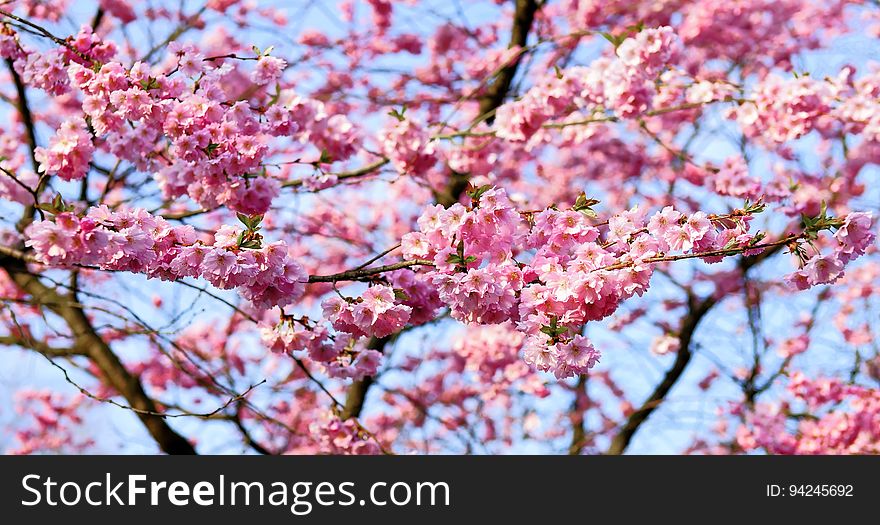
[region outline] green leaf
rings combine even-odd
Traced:
[[[749,242],[749,246],[754,246],[761,242],[766,236],[767,235],[763,232],[759,231],[755,235]]]
[[[493,188],[489,184],[474,188],[466,193],[470,196],[472,200],[478,202],[482,195],[486,192]]]
[[[238,220],[246,227],[249,232],[255,232],[260,229],[260,225],[263,219],[263,215],[256,215],[250,216],[240,213],[236,213]]]
[[[393,117],[400,122],[405,121],[405,113],[407,108],[404,106],[399,110],[392,108],[388,113],[388,115]]]
[[[598,218],[598,214],[591,207],[601,201],[590,198],[589,199],[583,191],[578,197],[572,207],[573,210],[581,213],[590,218]]]
[[[736,238],[731,238],[726,244],[723,249],[724,250],[729,250],[734,248],[737,247],[737,242]]]
[[[806,229],[808,230],[814,227],[814,220],[810,217],[805,214],[802,214],[801,217],[803,223]]]
[[[627,27],[627,30],[632,31],[630,32],[638,33],[644,30],[645,26],[645,24],[643,21],[639,21],[637,24]]]
[[[598,218],[598,214],[593,210],[589,208],[584,208],[586,209],[577,210],[577,211],[590,218],[594,219]]]
[[[608,32],[601,32],[600,35],[610,42],[616,50],[627,37],[624,35],[618,35],[616,36]]]
[[[155,77],[150,76],[145,80],[140,81],[138,84],[143,90],[148,91],[152,89],[157,89],[160,87],[158,82]]]
[[[57,213],[59,211],[50,203],[41,203],[36,206],[37,208],[46,212],[53,215]]]
[[[565,334],[570,329],[564,326],[558,326],[558,318],[554,315],[551,320],[549,325],[545,325],[539,330],[555,340],[561,335]]]
[[[204,148],[204,152],[209,156],[212,156],[216,150],[220,147],[220,143],[210,143],[209,145]]]
[[[276,83],[275,86],[275,91],[269,102],[266,106],[272,106],[278,103],[279,99],[280,99],[281,93],[280,83]]]
[[[57,209],[60,209],[64,207],[64,203],[61,195],[60,194],[56,194],[52,202],[53,206]]]
[[[322,149],[320,157],[318,163],[323,164],[329,164],[333,162],[333,159],[329,152],[326,149]]]

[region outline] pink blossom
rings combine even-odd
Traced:
[[[266,55],[259,58],[251,78],[254,83],[258,85],[266,85],[278,79],[281,75],[287,64],[284,60],[276,57]]]
[[[849,214],[845,217],[843,225],[837,230],[834,236],[840,245],[840,247],[837,251],[839,257],[844,263],[864,254],[866,249],[872,244],[876,236],[872,229],[872,214],[869,212],[854,212]]]
[[[396,120],[383,130],[381,139],[383,152],[391,161],[400,174],[410,174],[416,176],[422,176],[436,164],[437,160],[434,145],[429,136],[421,127],[410,118],[400,121]]]

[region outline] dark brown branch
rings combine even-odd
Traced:
[[[520,53],[506,67],[499,71],[494,82],[488,87],[486,92],[480,99],[479,119],[485,118],[490,121],[495,109],[503,103],[518,69],[522,57]],[[525,48],[538,5],[537,0],[517,0],[510,40],[508,47],[519,46]],[[373,379],[368,377],[351,384],[347,390],[343,418],[355,417],[360,413]],[[448,207],[458,201],[468,185],[468,175],[452,171],[446,187],[435,194],[436,202]],[[371,338],[367,346],[383,353],[388,339]]]
[[[688,298],[688,312],[683,320],[679,334],[679,349],[672,367],[665,373],[663,378],[645,402],[629,416],[624,424],[614,437],[606,453],[610,455],[619,455],[624,453],[635,434],[652,413],[657,409],[683,374],[692,357],[690,346],[693,337],[700,322],[713,307],[720,302],[723,296],[710,296],[699,300],[691,294]],[[778,244],[753,257],[744,258],[740,263],[740,267],[743,273],[760,263],[781,250],[784,244]]]
[[[586,413],[588,406],[586,396],[588,375],[582,373],[579,377],[575,390],[575,398],[573,402],[570,415],[573,429],[571,441],[568,452],[569,455],[580,455],[582,452],[587,440],[585,425]]]
[[[498,72],[494,81],[479,99],[479,115],[485,115],[490,114],[502,104],[509,91],[518,69],[522,57],[520,53],[505,67]],[[534,0],[516,0],[516,6],[508,48],[518,47],[525,48],[539,4]],[[490,116],[485,119],[491,124],[494,117]]]
[[[241,403],[239,409],[231,418],[232,421],[243,436],[245,443],[258,453],[264,455],[273,455],[273,453],[254,439],[244,424],[241,419]]]
[[[682,375],[691,359],[692,355],[690,344],[697,327],[703,318],[716,303],[717,299],[711,296],[700,300],[691,295],[688,301],[688,313],[683,320],[679,336],[680,346],[673,365],[666,373],[647,400],[635,411],[631,414],[624,425],[611,441],[607,454],[612,455],[618,455],[624,452],[639,428],[665,399],[667,395]]]
[[[17,102],[17,108],[26,131],[27,144],[29,149],[31,162],[34,173],[40,174],[39,164],[35,154],[37,146],[37,142],[34,118],[29,106],[25,84],[16,70],[11,59],[6,59],[6,63],[14,84],[16,90]],[[19,231],[23,231],[32,221],[37,206],[27,206],[24,214],[17,227]],[[45,183],[44,177],[40,175],[38,186],[30,192],[35,196],[35,201],[39,196]]]
[[[104,20],[105,12],[103,8],[99,7],[96,12],[92,20],[91,25],[92,28],[95,32]]]
[[[368,390],[372,385],[374,381],[373,377],[367,376],[360,380],[352,383],[347,390],[345,404],[340,415],[342,419],[356,418],[360,416]],[[391,339],[391,337],[380,338],[371,337],[367,344],[368,349],[376,350],[382,352]]]
[[[70,51],[75,54],[88,63],[91,62],[91,59],[74,46],[67,40],[60,38],[53,34],[43,27],[36,24],[24,18],[19,17],[11,13],[4,10],[0,10],[0,15],[8,18],[20,24],[23,28],[49,39],[55,43],[66,48]]]
[[[495,110],[502,105],[510,90],[513,81],[517,73],[522,57],[522,52],[515,57],[503,68],[498,71],[493,82],[487,88],[485,92],[479,99],[479,112],[476,121],[484,120],[491,125],[494,118]],[[516,0],[516,5],[508,48],[518,47],[525,48],[539,4],[536,0]],[[451,171],[449,181],[446,187],[436,193],[435,199],[438,203],[447,207],[457,202],[468,186],[468,174]]]

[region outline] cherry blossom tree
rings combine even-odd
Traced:
[[[0,130],[0,343],[7,369],[52,376],[45,385],[24,373],[7,386],[3,445],[9,453],[73,452],[382,453],[880,453],[880,364],[876,216],[880,208],[880,68],[858,51],[878,48],[880,10],[875,2],[856,0],[541,0],[141,1],[0,0],[3,124]],[[124,428],[142,448],[133,448],[107,427]]]

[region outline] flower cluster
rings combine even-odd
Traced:
[[[829,113],[834,92],[828,83],[805,76],[789,79],[784,79],[777,75],[769,75],[753,89],[750,102],[744,103],[734,111],[738,122],[746,134],[751,137],[761,137],[779,143],[799,138],[819,126],[821,118]]]
[[[266,55],[259,58],[251,78],[254,84],[262,86],[266,85],[278,79],[282,73],[287,64],[283,59]]]
[[[777,404],[762,403],[750,410],[744,407],[735,407],[735,414],[743,412],[745,423],[736,430],[736,443],[745,451],[761,449],[773,454],[880,454],[880,426],[876,423],[880,417],[880,390],[844,383],[837,379],[823,379],[809,380],[801,372],[792,375],[788,388],[794,399]],[[801,406],[806,410],[807,417],[795,417]],[[793,417],[797,422],[793,432],[787,423]]]
[[[517,293],[523,285],[522,272],[511,257],[516,243],[525,233],[526,224],[510,202],[504,190],[489,189],[481,194],[478,207],[469,210],[459,203],[446,209],[439,205],[428,208],[418,220],[421,231],[407,234],[402,239],[403,251],[408,256],[433,259],[437,272],[431,274],[431,280],[439,293],[440,300],[452,309],[452,317],[461,321],[485,324],[493,324],[516,318]]]
[[[56,96],[65,95],[71,90],[68,75],[68,67],[72,62],[91,68],[93,61],[102,62],[114,57],[117,50],[115,44],[101,40],[93,31],[89,25],[83,25],[78,33],[68,39],[66,47],[60,47],[45,51],[33,49],[23,46],[17,37],[4,26],[0,31],[0,55],[13,61],[14,70],[20,75],[22,82]]]
[[[100,5],[104,10],[124,23],[130,23],[136,19],[136,14],[133,8],[130,4],[129,0],[100,0]]]
[[[680,44],[672,28],[667,26],[654,29],[648,29],[638,32],[634,37],[625,39],[617,48],[616,53],[622,63],[633,70],[642,70],[648,77],[656,77],[669,63],[674,61],[681,50]]]
[[[580,87],[580,78],[566,71],[561,77],[557,75],[549,76],[542,82],[528,90],[521,99],[501,105],[495,112],[495,122],[496,136],[505,140],[516,142],[527,140],[538,131],[545,122],[557,116],[562,116],[564,111],[574,109],[572,105]]]
[[[552,373],[559,379],[565,378],[586,373],[590,369],[598,363],[600,354],[586,337],[575,335],[572,339],[566,342],[552,342],[546,343],[540,338],[529,338],[524,350],[524,360],[539,370]]]
[[[337,415],[327,411],[317,420],[311,424],[309,429],[317,443],[318,449],[321,453],[330,454],[373,455],[381,453],[381,449],[375,441],[365,433],[355,419],[342,420]]]
[[[720,195],[730,196],[742,199],[748,199],[757,200],[762,194],[762,188],[760,179],[749,175],[749,167],[743,158],[738,156],[727,158],[712,179],[714,186],[714,191]]]
[[[17,6],[23,10],[26,16],[38,19],[56,22],[64,15],[68,8],[69,0],[48,1],[44,0],[23,0],[16,2]]]
[[[657,28],[642,30],[633,37],[623,40],[617,48],[615,59],[600,58],[588,67],[583,78],[583,90],[580,96],[590,103],[610,109],[618,116],[624,118],[632,118],[649,110],[652,105],[652,100],[657,91],[654,83],[665,67],[678,59],[680,52],[680,42],[671,28],[665,26]]]
[[[394,167],[402,174],[411,174],[417,176],[423,175],[437,163],[434,144],[427,132],[417,123],[411,119],[401,117],[401,120],[396,120],[390,123],[380,134],[381,147],[384,155],[390,159]]]
[[[64,122],[52,137],[48,148],[39,147],[35,149],[34,156],[40,164],[40,170],[57,176],[65,180],[74,180],[83,178],[89,172],[89,164],[95,149],[84,120],[80,118],[74,118]]]
[[[268,152],[265,136],[288,133],[292,126],[261,125],[260,116],[245,102],[227,104],[220,84],[229,67],[221,67],[204,71],[194,92],[189,91],[184,77],[164,75],[144,63],[136,63],[129,71],[117,62],[108,62],[96,71],[75,63],[68,68],[72,83],[85,94],[83,108],[98,136],[103,136],[113,153],[145,169],[157,169],[156,177],[167,199],[187,194],[207,209],[225,204],[233,210],[248,214],[263,214],[280,189],[278,181],[262,175],[262,160]],[[173,160],[160,166],[154,162],[162,148],[157,144],[164,137],[171,141],[169,151]],[[181,50],[179,60],[184,61],[188,55],[186,50]],[[195,71],[203,67],[199,60]]]
[[[653,258],[668,251],[692,253],[707,252],[731,246],[749,246],[755,239],[748,231],[748,213],[730,221],[712,220],[701,211],[686,216],[668,206],[648,219],[638,208],[610,217],[604,241],[600,241],[601,231],[590,224],[587,214],[589,203],[583,196],[573,209],[563,211],[552,208],[536,213],[520,214],[502,189],[483,187],[472,192],[474,204],[470,209],[458,203],[448,208],[432,206],[417,220],[421,231],[405,234],[401,244],[407,257],[433,260],[434,268],[428,274],[439,291],[440,300],[450,308],[452,317],[467,323],[495,324],[510,320],[516,322],[517,328],[528,335],[526,360],[538,368],[565,377],[581,373],[593,365],[598,357],[587,340],[576,334],[585,322],[608,317],[625,298],[645,292],[653,269]],[[517,261],[518,253],[534,253],[529,264]]]
[[[332,377],[358,380],[366,376],[375,376],[381,361],[381,353],[373,349],[363,347],[351,334],[342,332],[331,335],[328,328],[320,324],[311,326],[304,322],[285,317],[276,325],[264,325],[260,327],[261,338],[264,345],[272,351],[281,354],[290,354],[305,351],[311,360],[321,365],[326,373]]]
[[[406,270],[398,270],[385,275],[395,289],[399,290],[397,300],[399,304],[411,307],[408,323],[413,326],[421,325],[434,319],[436,313],[443,305],[436,290],[430,281],[425,275]]]
[[[22,184],[28,188],[35,188],[39,182],[39,178],[34,172],[26,170],[20,170],[16,178],[20,184],[8,176],[0,176],[0,199],[4,199],[23,204],[29,204],[33,203],[33,197],[31,193],[22,186]]]
[[[653,82],[666,66],[677,58],[679,51],[679,43],[671,28],[661,27],[654,29],[646,29],[622,41],[616,51],[617,56],[599,58],[587,67],[575,66],[549,76],[527,91],[521,99],[500,106],[496,112],[495,129],[498,137],[511,141],[524,141],[529,139],[549,120],[566,116],[579,106],[595,111],[602,108],[613,111],[620,117],[631,118],[649,109],[656,91]]]
[[[322,159],[345,160],[356,152],[360,142],[355,128],[344,116],[326,114],[322,103],[285,94],[285,103],[277,101],[264,108],[254,107],[244,100],[230,100],[225,80],[235,72],[230,64],[209,62],[191,45],[172,44],[169,48],[174,69],[137,62],[130,69],[110,60],[116,51],[85,29],[69,42],[72,49],[60,48],[45,54],[27,53],[18,48],[15,40],[2,48],[19,54],[15,60],[27,83],[57,93],[71,85],[83,93],[82,109],[95,136],[111,153],[143,170],[153,171],[165,197],[171,199],[187,194],[206,209],[224,205],[236,211],[251,215],[264,213],[280,190],[280,183],[265,173],[263,161],[269,153],[271,137],[288,137],[311,142],[322,152]],[[80,118],[64,125],[49,148],[41,153],[45,169],[64,178],[78,178],[84,175],[93,150],[91,138],[71,131],[85,127]],[[263,54],[259,59],[253,75],[255,84],[263,85],[276,79],[285,65],[283,60]]]
[[[837,223],[829,226],[837,229],[833,236],[835,243],[834,249],[828,253],[817,252],[808,258],[802,251],[798,251],[802,264],[801,268],[785,277],[785,282],[791,287],[798,290],[804,290],[816,285],[833,283],[843,275],[844,266],[849,262],[864,254],[873,243],[876,236],[872,229],[872,212],[854,212],[847,215]]]
[[[464,370],[476,373],[482,384],[489,385],[489,390],[481,393],[481,399],[490,400],[500,395],[507,389],[513,386],[519,391],[542,397],[549,395],[549,391],[540,379],[518,356],[527,337],[518,332],[511,323],[483,326],[470,325],[464,334],[456,340],[452,347],[453,352],[463,360]]]
[[[53,220],[36,221],[27,228],[27,245],[33,249],[38,260],[52,266],[80,265],[110,270],[128,271],[168,280],[199,276],[220,289],[237,288],[240,294],[261,309],[290,304],[302,296],[308,276],[299,264],[290,259],[286,243],[279,241],[254,250],[241,247],[241,231],[225,225],[215,233],[213,244],[205,244],[197,240],[195,230],[190,226],[172,226],[163,219],[140,209],[112,211],[104,205],[91,208],[83,218],[69,212],[58,213]]]
[[[86,397],[80,394],[70,397],[44,390],[23,390],[15,394],[15,409],[18,414],[31,416],[21,420],[26,424],[15,432],[15,436],[19,443],[17,447],[9,449],[6,453],[20,455],[42,453],[81,453],[95,444],[93,439],[81,436],[78,430],[83,421],[81,414]]]
[[[44,53],[32,52],[26,53],[21,50],[21,55],[14,63],[17,72],[21,75],[22,81],[30,85],[43,90],[52,95],[61,95],[69,91],[69,87],[66,69],[66,52],[61,49],[55,49]]]
[[[301,142],[310,142],[322,152],[322,157],[330,161],[343,161],[353,156],[361,146],[362,140],[359,131],[348,118],[340,114],[329,114],[326,105],[321,101],[302,97],[291,92],[284,92],[279,102],[281,109],[275,110],[270,121],[281,122],[289,121],[296,124],[296,128],[292,130],[292,137]],[[282,112],[287,114],[282,121],[277,118]]]
[[[402,329],[409,320],[412,308],[403,304],[398,304],[394,291],[391,287],[384,285],[370,286],[357,300],[350,300],[335,296],[329,298],[322,302],[322,306],[325,318],[331,321],[333,326],[336,330],[357,336],[385,337]]]

